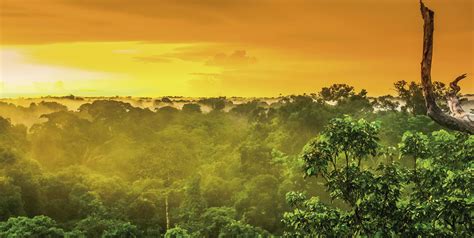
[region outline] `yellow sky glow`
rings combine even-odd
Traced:
[[[401,0],[376,1],[372,0],[351,1],[347,0],[330,1],[322,0],[271,1],[267,0],[216,1],[212,0],[197,1],[187,0],[183,1],[119,0],[85,1],[71,0],[28,0],[22,1],[0,0],[0,97],[59,95],[106,96],[158,96],[171,95],[194,96],[273,96],[315,92],[333,83],[345,83],[368,90],[370,95],[394,94],[392,83],[399,80],[418,81],[421,50],[422,24],[417,1]],[[474,74],[473,47],[474,42],[473,5],[471,0],[426,1],[436,11],[436,22],[433,79],[448,82],[461,73]],[[474,93],[474,79],[468,79],[462,84],[464,93]]]

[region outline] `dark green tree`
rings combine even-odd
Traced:
[[[192,103],[188,103],[183,105],[182,110],[183,112],[194,113],[192,112],[197,113],[201,113],[201,106],[198,104]]]
[[[473,137],[461,134],[451,134],[444,131],[434,132],[431,137],[418,133],[405,133],[400,146],[400,155],[410,158],[415,162],[408,169],[392,162],[393,155],[383,152],[377,142],[378,125],[361,120],[356,121],[349,117],[332,120],[322,134],[306,146],[302,156],[306,176],[321,176],[326,182],[325,187],[334,201],[343,201],[342,207],[321,202],[317,197],[308,198],[302,193],[287,193],[287,200],[294,210],[285,214],[283,221],[289,229],[288,235],[299,237],[314,236],[346,237],[363,236],[390,237],[394,236],[411,237],[417,236],[442,237],[466,237],[472,230],[472,168]],[[370,158],[380,158],[374,169],[370,167]]]
[[[45,216],[36,216],[32,218],[24,217],[9,218],[6,222],[0,222],[0,237],[30,237],[34,238],[49,237],[64,237],[65,233],[64,233],[63,229],[59,228],[56,222],[50,218]]]

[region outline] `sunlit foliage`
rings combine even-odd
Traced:
[[[37,235],[41,237],[263,237],[287,235],[294,236],[389,236],[402,234],[408,236],[465,236],[472,231],[472,158],[474,147],[472,136],[443,131],[426,116],[413,114],[412,109],[405,111],[398,109],[412,99],[382,97],[375,99],[367,97],[365,90],[357,92],[349,85],[333,85],[316,94],[288,96],[270,100],[256,99],[232,102],[230,98],[212,98],[187,101],[171,97],[157,100],[148,99],[153,107],[137,107],[141,103],[118,98],[93,100],[71,97],[77,107],[72,109],[57,103],[39,103],[24,107],[0,102],[0,237]]]

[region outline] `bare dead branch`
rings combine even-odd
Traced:
[[[460,89],[461,90],[460,86],[458,86],[459,81],[467,77],[467,74],[464,74],[457,77],[457,78],[450,83],[450,86],[453,91],[455,94],[459,93]]]
[[[450,104],[451,115],[448,115],[441,110],[437,104],[432,82],[431,77],[431,71],[433,48],[434,16],[434,12],[425,6],[423,2],[420,0],[420,9],[424,23],[423,52],[421,66],[421,81],[423,88],[423,92],[427,109],[427,114],[436,122],[441,125],[453,130],[474,134],[474,122],[470,120],[470,115],[463,110],[457,97],[457,93],[461,90],[457,83],[467,76],[465,74],[458,77],[450,84],[454,97],[452,95],[448,95],[448,104]]]

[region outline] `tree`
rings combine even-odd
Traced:
[[[157,230],[160,228],[159,224],[159,220],[161,213],[157,206],[157,200],[159,200],[158,196],[151,191],[147,191],[139,195],[139,197],[134,200],[129,206],[127,211],[127,215],[129,219],[141,229],[144,230],[149,227],[153,227]]]
[[[230,110],[230,112],[246,116],[248,117],[250,121],[264,121],[269,118],[268,117],[267,111],[269,111],[264,107],[268,106],[267,103],[258,101],[259,100],[253,100],[248,102],[240,104],[235,105],[235,107]]]
[[[44,216],[36,216],[32,218],[24,217],[9,218],[6,222],[0,222],[0,237],[31,237],[35,238],[46,237],[64,237],[64,231],[58,227],[55,221],[48,217]]]
[[[350,113],[355,114],[355,113],[371,111],[373,110],[372,106],[367,97],[367,92],[364,88],[357,94],[353,87],[346,84],[333,84],[328,88],[324,87],[319,94],[320,98],[324,101],[329,102],[336,102],[336,111],[342,111],[346,113]]]
[[[89,145],[94,144],[89,140],[99,139],[108,134],[92,130],[89,121],[81,118],[71,112],[57,112],[42,116],[49,121],[42,124],[36,124],[31,128],[32,136],[32,146],[31,150],[37,160],[41,162],[45,167],[54,168],[67,165],[80,164],[88,160],[93,159],[89,155]]]
[[[234,206],[235,206],[238,213],[241,216],[243,221],[249,224],[266,230],[270,232],[276,232],[278,231],[283,202],[283,199],[279,200],[278,197],[278,181],[274,176],[266,174],[259,175],[251,179],[246,185],[244,190],[240,193]]]
[[[218,237],[223,231],[228,226],[232,223],[237,221],[235,219],[237,215],[235,209],[228,207],[212,207],[207,209],[201,216],[200,220],[202,221],[202,230],[201,234],[206,237]]]
[[[0,197],[0,221],[6,220],[11,217],[22,215],[24,215],[24,211],[21,190],[21,188],[13,184],[12,183],[11,179],[4,177],[0,177],[0,190],[2,194]]]
[[[278,109],[277,114],[282,123],[283,124],[289,127],[290,131],[296,131],[300,136],[302,132],[303,133],[313,133],[321,129],[334,114],[331,110],[329,105],[320,100],[314,100],[311,96],[303,95],[296,96],[291,96],[287,98],[282,101],[283,105]]]
[[[193,234],[199,235],[199,230],[200,216],[204,211],[206,207],[206,204],[201,192],[200,181],[201,181],[200,177],[192,178],[189,184],[186,189],[185,193],[185,197],[183,203],[180,207],[180,219],[181,227]]]
[[[253,237],[257,238],[270,237],[272,236],[266,231],[260,228],[251,226],[251,225],[238,221],[233,221],[222,229],[218,237],[220,238],[229,237],[242,238]]]
[[[167,97],[163,97],[161,100],[161,102],[166,103],[173,104],[172,100],[171,99]]]
[[[4,151],[4,152],[8,151],[12,153],[25,153],[29,147],[29,143],[27,139],[27,128],[22,125],[12,125],[11,121],[0,116],[0,151]],[[1,160],[0,163],[5,161]]]
[[[205,105],[209,106],[214,111],[220,111],[224,109],[226,105],[227,101],[225,97],[220,97],[216,98],[206,98],[199,100],[199,103]]]
[[[372,103],[375,109],[377,109],[385,111],[396,111],[399,107],[400,105],[393,96],[389,95],[384,95],[386,96],[381,96],[377,98],[376,97]]]
[[[66,111],[68,110],[67,106],[65,106],[56,102],[50,102],[42,101],[37,105],[41,107],[42,106],[47,108],[51,110],[52,111]]]
[[[197,113],[201,113],[201,106],[199,104],[191,103],[187,103],[183,105],[182,110],[184,112],[193,113],[193,112]]]
[[[140,234],[136,226],[132,225],[131,223],[115,219],[109,219],[103,218],[96,216],[90,216],[76,223],[75,230],[87,237],[138,237]]]
[[[428,114],[434,121],[450,129],[474,134],[474,115],[465,112],[461,106],[457,95],[460,90],[458,82],[466,77],[466,73],[457,77],[454,81],[450,83],[451,91],[448,95],[448,104],[451,111],[451,115],[446,115],[436,103],[436,97],[431,79],[431,69],[433,49],[434,16],[434,12],[425,6],[421,0],[420,5],[421,12],[424,22],[423,51],[421,66],[421,83],[423,87],[423,92]]]
[[[322,99],[326,101],[335,101],[337,102],[351,97],[355,95],[354,87],[350,86],[346,84],[334,84],[329,87],[323,87],[320,93],[319,94]]]
[[[172,106],[164,106],[166,107],[162,107],[156,110],[161,113],[170,114],[179,112],[180,111],[176,108]]]
[[[178,226],[175,227],[167,230],[167,231],[165,235],[165,238],[189,238],[191,237],[186,230],[181,228]]]
[[[410,196],[404,200],[401,209],[405,214],[398,218],[406,224],[400,226],[400,232],[408,236],[419,235],[424,236],[465,237],[472,232],[473,226],[472,221],[473,215],[471,211],[474,205],[473,196],[473,189],[472,170],[474,146],[474,136],[458,133],[452,133],[442,130],[433,133],[429,136],[416,133],[406,132],[400,144],[400,151],[402,156],[415,161],[413,168],[406,173],[409,185],[413,186]]]
[[[262,168],[270,169],[270,165],[272,161],[272,149],[268,146],[267,146],[260,142],[255,140],[252,140],[247,142],[243,143],[239,149],[240,155],[240,166],[242,171],[249,176],[253,177],[258,175],[262,173]],[[267,173],[271,173],[273,171],[267,171]]]
[[[427,110],[424,101],[422,89],[421,85],[414,82],[412,82],[409,84],[405,81],[402,80],[395,83],[394,85],[398,95],[406,104],[402,106],[402,110],[406,110],[410,112],[415,115],[426,115]]]
[[[77,110],[82,113],[86,113],[93,118],[102,120],[116,118],[114,119],[123,118],[126,114],[132,110],[137,110],[131,104],[119,101],[111,100],[97,100],[93,102],[81,105]]]
[[[102,237],[104,238],[123,237],[132,238],[139,237],[140,233],[135,225],[133,225],[129,222],[118,222],[120,223],[116,223],[111,227],[105,231]]]
[[[401,236],[406,237],[426,236],[441,237],[463,237],[472,232],[472,185],[472,167],[474,147],[474,137],[463,134],[451,134],[445,131],[434,132],[431,136],[409,132],[404,135],[399,147],[401,158],[414,159],[413,167],[407,169],[392,160],[393,155],[382,151],[377,142],[378,125],[361,120],[357,121],[349,117],[333,119],[321,135],[308,143],[303,152],[304,170],[306,176],[321,176],[326,182],[326,188],[333,200],[345,202],[342,206],[324,203],[316,197],[307,198],[303,193],[293,192],[287,194],[287,201],[295,209],[291,212],[285,213],[283,221],[289,229],[288,234],[297,237],[328,235],[338,237],[368,236],[383,237]],[[370,169],[369,157],[379,158],[375,169]]]

